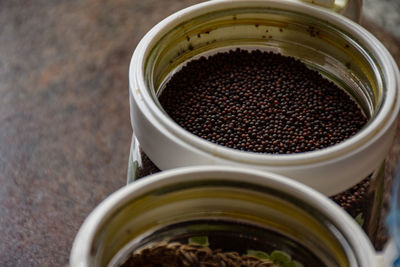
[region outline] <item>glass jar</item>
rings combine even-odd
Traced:
[[[263,171],[221,166],[196,166],[164,171],[128,185],[114,193],[101,203],[86,219],[75,238],[70,258],[70,265],[79,267],[118,266],[131,256],[132,252],[155,243],[164,242],[184,242],[190,237],[208,236],[209,246],[228,251],[260,250],[269,253],[273,250],[279,250],[290,255],[292,259],[306,266],[379,266],[377,255],[367,237],[351,217],[331,201],[321,194],[300,183],[282,176]]]
[[[398,91],[400,79],[398,69],[389,53],[377,39],[356,23],[326,9],[291,1],[228,1],[222,0],[205,2],[177,12],[156,25],[139,43],[132,58],[129,72],[130,84],[131,117],[133,130],[132,146],[129,163],[128,182],[155,171],[185,166],[209,164],[235,166],[269,171],[284,175],[303,183],[334,199],[347,210],[364,228],[373,242],[381,223],[381,210],[384,178],[381,171],[394,137],[399,107]],[[159,103],[158,98],[170,77],[190,60],[235,48],[270,51],[299,59],[312,69],[316,70],[348,92],[359,105],[368,118],[368,124],[351,138],[327,148],[309,152],[285,155],[265,154],[240,151],[209,142],[186,131],[171,119]],[[361,196],[352,201],[356,193]]]

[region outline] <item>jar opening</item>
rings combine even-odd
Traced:
[[[102,267],[105,263],[117,266],[126,259],[133,251],[155,242],[175,241],[184,242],[188,238],[195,236],[207,236],[210,241],[215,241],[212,246],[220,244],[218,238],[223,237],[242,244],[242,247],[237,243],[217,248],[229,250],[236,248],[236,252],[243,253],[247,250],[264,250],[268,253],[276,249],[291,254],[292,258],[308,266],[356,266],[365,259],[359,259],[355,252],[356,248],[340,227],[325,214],[302,198],[284,192],[276,188],[234,179],[203,178],[184,176],[178,177],[179,182],[165,184],[153,190],[144,190],[137,187],[133,198],[125,199],[127,203],[116,208],[103,220],[103,224],[95,230],[97,234],[93,241],[92,256]],[[131,190],[136,186],[132,184]]]
[[[368,123],[356,136],[363,132],[375,119],[380,112],[385,96],[382,88],[384,87],[381,70],[372,55],[349,33],[345,32],[329,22],[298,12],[268,7],[258,7],[256,8],[244,8],[217,10],[191,19],[175,26],[158,39],[145,64],[145,80],[148,92],[151,96],[152,100],[163,115],[164,119],[169,120],[175,131],[185,131],[170,119],[160,104],[158,98],[165,87],[166,82],[178,71],[189,62],[198,58],[237,48],[251,50],[270,51],[298,59],[304,63],[311,69],[316,70],[322,75],[336,84],[349,94],[357,103],[368,118]],[[204,140],[196,140],[200,143],[207,146]]]

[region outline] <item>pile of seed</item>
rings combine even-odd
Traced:
[[[121,267],[179,267],[188,266],[211,267],[279,267],[268,260],[261,260],[256,257],[245,255],[241,256],[236,252],[223,252],[220,250],[211,250],[210,248],[195,244],[183,244],[175,242],[171,243],[161,242],[141,250],[132,254],[128,259]]]
[[[366,123],[366,118],[356,103],[341,89],[332,82],[324,78],[316,71],[310,69],[303,63],[296,59],[269,52],[238,50],[221,53],[191,61],[171,78],[159,99],[162,106],[172,119],[189,132],[214,143],[240,150],[264,153],[284,154],[311,151],[327,147],[339,143],[357,133]]]
[[[137,178],[142,178],[149,175],[159,172],[160,170],[150,159],[140,148],[139,154],[140,153],[142,164],[138,169]]]
[[[368,219],[372,206],[371,208],[372,199],[371,201],[372,194],[369,190],[371,180],[371,176],[369,176],[363,180],[359,183],[347,190],[330,198],[334,201],[349,213],[353,217],[355,217],[361,213],[363,217]]]

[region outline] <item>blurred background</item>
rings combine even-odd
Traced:
[[[363,3],[364,7],[363,12],[366,17],[373,20],[373,21],[398,38],[400,38],[400,1],[396,0],[362,0],[365,2]]]
[[[73,239],[83,220],[99,202],[125,184],[131,132],[128,93],[128,68],[131,55],[141,37],[159,20],[180,9],[202,1],[190,0],[60,0],[56,1],[42,0],[0,1],[0,266],[66,266]],[[378,37],[400,64],[400,0],[364,0],[364,18],[361,24]],[[399,149],[396,145],[391,153],[396,154]]]

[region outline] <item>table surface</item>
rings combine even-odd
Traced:
[[[35,1],[17,0],[13,1],[2,1],[0,5],[0,208],[0,266],[66,266],[74,237],[84,219],[99,202],[125,184],[131,133],[128,94],[128,66],[133,50],[142,36],[159,20],[177,10],[198,2],[194,0],[145,1],[133,0],[65,0],[55,1],[39,0]],[[361,23],[379,38],[387,47],[400,64],[400,41],[368,19]]]

